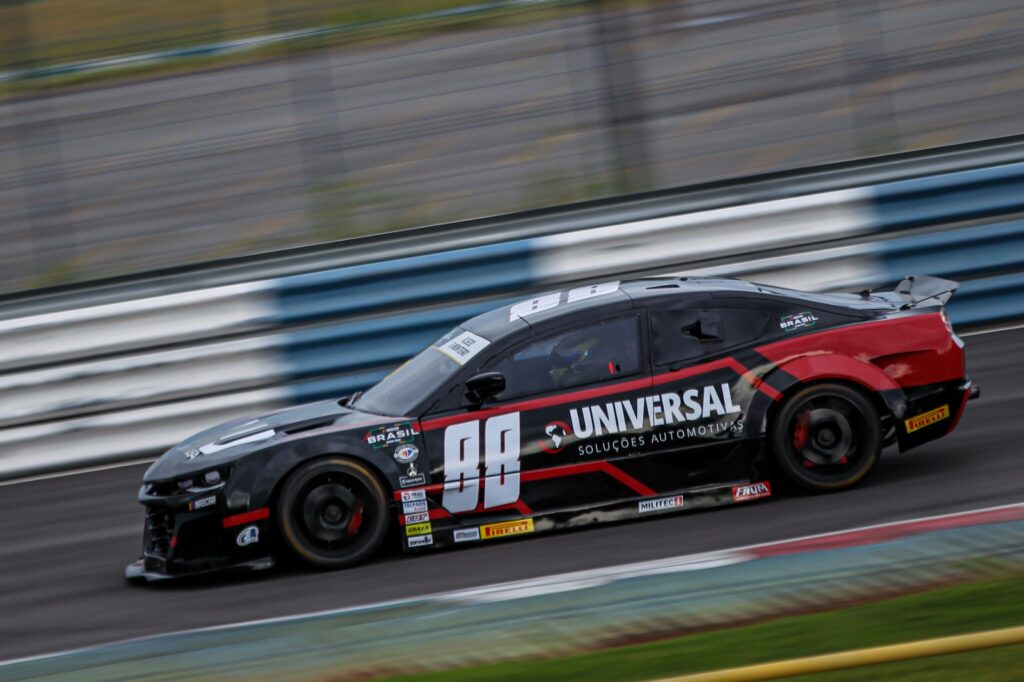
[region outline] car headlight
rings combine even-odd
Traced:
[[[177,480],[176,485],[179,491],[198,492],[203,492],[213,488],[220,487],[226,480],[230,472],[230,467],[212,469],[200,474]]]

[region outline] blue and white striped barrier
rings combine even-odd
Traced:
[[[741,275],[760,281],[817,290],[872,287],[893,283],[912,271],[950,277],[965,282],[949,308],[954,324],[980,324],[1024,316],[1024,221],[1004,219],[1024,208],[1024,162],[606,225],[598,218],[586,229],[244,283],[0,321],[0,477],[44,469],[152,455],[193,432],[227,418],[349,392],[368,385],[461,320],[528,292],[593,278],[655,272]]]

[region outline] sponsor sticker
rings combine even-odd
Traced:
[[[408,502],[422,500],[426,500],[426,490],[403,490],[400,494],[400,498],[402,502]]]
[[[473,541],[477,541],[481,539],[480,528],[468,528],[466,529],[456,529],[453,534],[453,539],[455,543]]]
[[[434,347],[439,351],[443,353],[462,366],[489,345],[489,341],[469,331],[465,331],[454,338]]]
[[[425,512],[419,512],[421,513],[416,513],[404,515],[404,523],[407,524],[421,523],[429,521],[429,513]]]
[[[414,445],[410,444],[399,446],[394,452],[394,459],[401,464],[409,463],[417,459],[419,452],[418,448]]]
[[[489,539],[505,537],[522,534],[530,533],[534,531],[533,518],[483,525],[479,527],[480,534],[482,539]]]
[[[948,418],[950,415],[949,405],[944,405],[906,420],[905,423],[907,433],[909,434]]]
[[[259,530],[257,526],[248,526],[241,531],[237,537],[236,542],[238,546],[247,546],[255,543],[259,541]]]
[[[216,495],[200,498],[189,503],[189,509],[193,511],[215,505],[216,503]]]
[[[741,413],[742,407],[734,403],[729,383],[689,389],[685,391],[643,396],[632,399],[588,405],[570,410],[571,432],[579,440],[623,433],[641,432],[652,426],[657,427],[681,424]]]
[[[364,436],[364,440],[375,449],[389,447],[411,443],[415,436],[419,435],[419,430],[413,422],[401,422],[396,424],[374,428],[367,432]]]
[[[420,474],[417,468],[415,462],[410,462],[407,467],[406,475],[399,478],[400,487],[409,487],[422,485],[426,482],[425,474]]]
[[[682,495],[639,501],[638,508],[639,513],[645,513],[683,507],[684,503],[684,498]]]
[[[769,481],[760,482],[737,486],[732,487],[733,502],[742,502],[767,497],[771,495],[771,489]]]
[[[567,444],[566,440],[568,436],[572,434],[571,427],[565,422],[556,420],[549,423],[543,428],[547,438],[540,443],[542,450],[549,454],[557,454],[563,451]]]
[[[428,546],[433,544],[433,540],[432,535],[424,535],[409,537],[407,539],[407,546],[411,548],[415,547]]]
[[[421,500],[419,501],[414,501],[403,503],[403,513],[406,514],[421,512],[426,512],[428,508],[428,505],[426,501]]]
[[[406,536],[417,536],[431,534],[432,530],[431,523],[429,522],[422,523],[410,524],[405,527]]]
[[[788,332],[803,328],[815,326],[819,319],[817,316],[807,310],[793,315],[784,316],[779,319],[779,326],[783,331]]]

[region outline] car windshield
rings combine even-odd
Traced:
[[[393,371],[377,384],[360,396],[352,405],[355,409],[376,414],[395,416],[406,416],[415,406],[441,388],[473,357],[489,345],[489,341],[471,332],[458,327],[443,336],[436,342]]]

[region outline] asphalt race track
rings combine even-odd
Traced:
[[[784,498],[749,506],[676,516],[438,553],[412,558],[392,554],[368,566],[335,573],[274,572],[187,584],[144,587],[129,586],[122,578],[123,566],[138,555],[143,511],[134,499],[143,469],[142,465],[0,487],[0,660],[190,628],[334,608],[562,572],[738,546],[883,522],[1024,501],[1024,415],[1024,329],[968,337],[969,370],[982,390],[982,399],[972,402],[955,434],[906,455],[886,456],[873,476],[855,490],[829,496]]]

